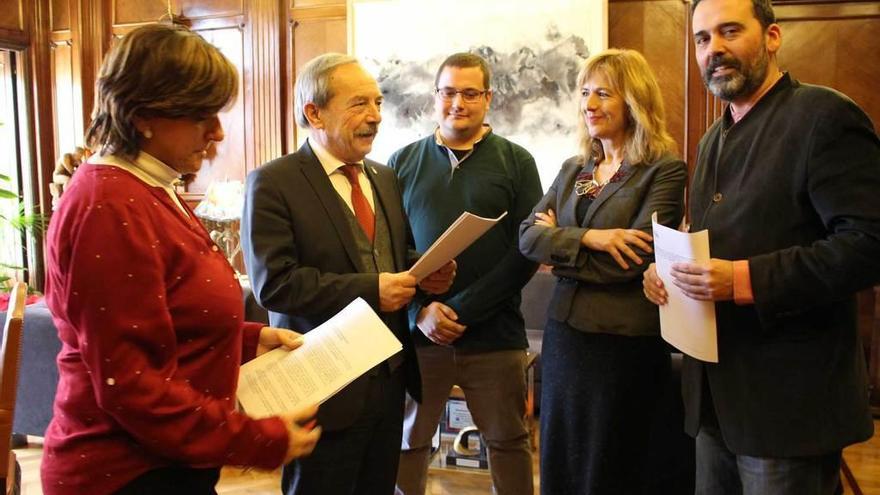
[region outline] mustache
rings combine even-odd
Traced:
[[[363,127],[358,129],[355,133],[356,136],[361,137],[366,137],[376,135],[378,131],[378,124],[368,124]]]
[[[712,74],[718,67],[725,66],[741,71],[741,64],[739,60],[731,56],[717,55],[713,55],[710,59],[705,70],[705,74],[707,78],[710,78]]]

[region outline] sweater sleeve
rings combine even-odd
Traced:
[[[235,397],[216,398],[197,390],[175,375],[178,365],[175,332],[170,315],[164,276],[167,261],[157,254],[156,244],[164,242],[161,227],[152,223],[136,195],[128,200],[98,202],[89,207],[76,228],[71,228],[69,258],[63,261],[69,266],[67,282],[53,294],[77,338],[78,349],[88,373],[98,406],[149,451],[181,463],[211,466],[230,464],[274,468],[281,463],[287,449],[287,431],[280,418],[256,420],[234,411],[228,402]]]
[[[241,361],[243,363],[247,362],[255,358],[259,341],[260,332],[266,325],[260,322],[245,322],[243,328],[242,350]]]

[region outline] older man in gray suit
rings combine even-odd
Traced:
[[[362,297],[378,312],[404,346],[402,351],[344,388],[321,407],[317,417],[325,432],[311,456],[284,467],[282,486],[286,494],[393,494],[401,435],[405,390],[413,397],[421,397],[418,369],[403,309],[417,291],[416,279],[405,270],[415,258],[395,172],[366,158],[379,127],[382,96],[374,79],[351,57],[339,54],[324,54],[306,64],[297,78],[295,108],[297,123],[309,130],[309,140],[296,152],[266,164],[249,174],[241,234],[245,259],[257,301],[269,310],[272,325],[306,332],[319,325],[356,298]],[[418,287],[429,293],[445,292],[454,276],[453,262],[425,279]]]

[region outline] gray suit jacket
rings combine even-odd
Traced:
[[[274,160],[251,172],[247,178],[246,195],[241,230],[245,262],[257,302],[268,310],[271,325],[306,332],[323,323],[357,297],[362,297],[379,314],[378,273],[367,273],[358,255],[355,240],[338,195],[310,146],[306,143],[297,152]],[[406,270],[412,254],[409,248],[412,244],[396,176],[390,168],[366,159],[365,169],[379,203],[387,217],[396,271]],[[360,377],[321,406],[318,419],[326,431],[346,428],[359,416],[366,402],[366,377]],[[420,398],[420,383],[417,365],[404,310],[382,316],[404,347],[404,367],[408,392],[415,398]]]
[[[656,335],[659,331],[658,308],[645,299],[641,285],[642,273],[653,260],[653,255],[636,251],[644,261],[641,266],[631,262],[628,270],[622,269],[608,253],[589,250],[579,243],[587,229],[633,228],[651,233],[651,214],[656,211],[660,223],[675,229],[683,217],[683,202],[687,173],[684,163],[672,157],[665,157],[651,164],[630,165],[625,163],[621,180],[607,184],[590,206],[582,220],[576,218],[577,196],[574,191],[574,183],[584,164],[577,156],[565,161],[553,184],[520,228],[520,249],[528,259],[553,266],[553,273],[559,278],[548,312],[549,317],[583,331],[630,335]],[[549,209],[556,211],[558,227],[552,228],[535,225],[535,212],[545,212]]]

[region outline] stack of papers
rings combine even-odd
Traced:
[[[239,402],[246,413],[254,417],[259,418],[291,412],[304,406],[322,403],[354,380],[380,363],[403,349],[400,342],[365,301],[359,297],[328,321],[305,334],[303,345],[295,350],[279,347],[241,366],[237,394]]]
[[[674,284],[670,273],[672,264],[678,262],[708,263],[710,259],[708,230],[692,233],[680,232],[657,223],[655,212],[652,216],[654,250],[657,274],[662,280],[668,295],[666,304],[659,307],[661,334],[664,339],[682,352],[702,361],[718,363],[718,356],[715,302],[695,300],[687,296]]]
[[[415,277],[418,283],[427,276],[442,267],[457,256],[493,226],[506,216],[506,211],[494,219],[477,216],[467,212],[462,213],[450,227],[442,234],[410,269],[409,273]]]

